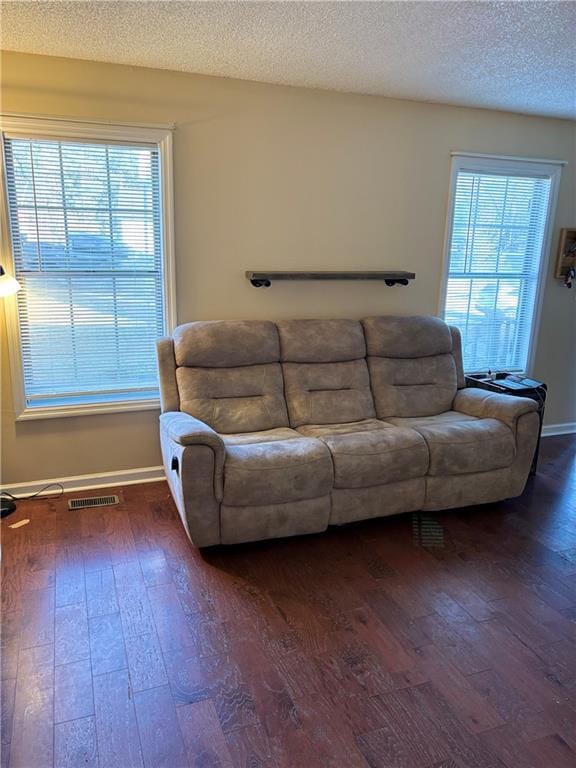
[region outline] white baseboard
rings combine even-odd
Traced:
[[[564,422],[566,423],[544,425],[542,431],[542,437],[552,436],[556,436],[576,433],[576,422]]]
[[[71,492],[115,486],[121,486],[165,480],[164,466],[154,466],[142,468],[59,478],[53,478],[34,481],[1,485],[0,490],[9,492],[16,497],[27,496],[41,492],[37,495],[50,495],[57,493],[58,489],[53,487],[42,490],[47,484],[57,483],[61,484],[66,492]]]

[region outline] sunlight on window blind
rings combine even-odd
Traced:
[[[159,156],[157,148],[146,146],[5,138],[5,149],[10,225],[16,276],[22,286],[18,299],[25,391],[29,405],[48,398],[91,401],[114,395],[125,398],[157,396],[155,341],[164,330]]]
[[[484,172],[458,171],[453,205],[453,212],[449,259],[449,268],[444,317],[447,322],[458,327],[462,332],[464,365],[466,372],[481,372],[490,370],[525,371],[527,362],[551,187],[551,178],[502,175]]]

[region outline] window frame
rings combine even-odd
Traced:
[[[537,341],[539,329],[553,234],[557,213],[557,207],[561,170],[567,164],[564,160],[486,154],[457,151],[451,153],[451,166],[444,241],[442,271],[437,315],[444,319],[448,285],[457,178],[460,171],[517,175],[524,175],[530,177],[538,176],[550,178],[550,193],[548,211],[543,237],[533,314],[528,343],[528,353],[525,374],[532,377],[534,371]],[[465,374],[477,372],[464,370]]]
[[[159,155],[163,275],[164,331],[169,335],[177,325],[176,310],[174,231],[173,156],[172,132],[175,126],[159,124],[105,123],[92,121],[23,115],[1,114],[0,120],[1,169],[0,218],[2,233],[0,262],[8,274],[15,275],[9,218],[9,206],[4,149],[4,136],[32,139],[75,140],[144,144],[156,144]],[[103,394],[103,400],[84,403],[53,405],[29,406],[26,400],[17,295],[3,298],[6,321],[13,403],[16,421],[21,421],[159,409],[160,397],[142,399],[137,398],[112,400]]]

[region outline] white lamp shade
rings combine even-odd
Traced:
[[[21,286],[15,278],[5,273],[0,266],[0,297],[5,297],[14,294],[19,291]]]

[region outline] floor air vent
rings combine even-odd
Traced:
[[[432,517],[424,513],[414,513],[412,517],[412,528],[413,540],[416,545],[425,548],[441,548],[445,547],[444,527]]]
[[[68,506],[69,510],[73,510],[112,505],[118,504],[120,499],[115,495],[109,495],[107,496],[84,497],[68,500]]]

